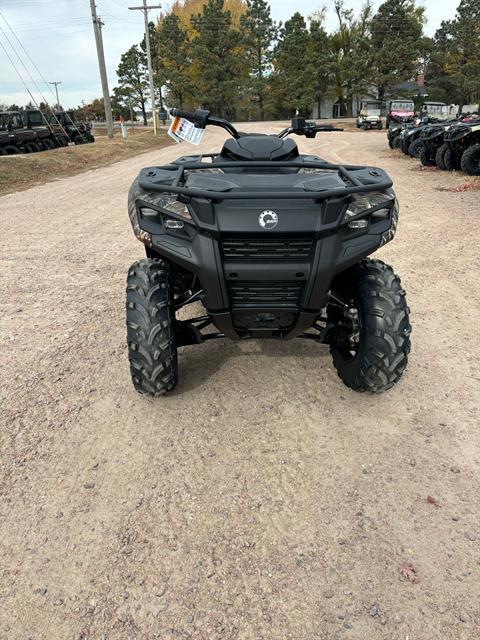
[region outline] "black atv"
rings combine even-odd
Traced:
[[[49,117],[49,124],[52,126],[61,125],[68,136],[69,140],[77,145],[89,143],[93,143],[95,139],[91,131],[91,124],[84,120],[78,120],[74,112],[72,110],[67,112],[59,112]]]
[[[424,143],[419,156],[421,163],[425,166],[437,166],[443,170],[445,167],[443,161],[446,145],[444,141],[445,132],[451,127],[458,123],[457,118],[443,123],[434,123],[422,128],[419,138]]]
[[[390,116],[390,122],[387,131],[387,138],[390,149],[395,149],[400,148],[401,138],[399,137],[403,130],[409,128],[413,126],[411,117],[402,118],[397,116]]]
[[[446,146],[444,154],[444,161],[445,169],[449,170],[460,169],[469,175],[480,175],[480,117],[469,122],[465,121],[456,125],[451,127],[445,134],[444,139]]]
[[[299,154],[296,143],[286,136],[291,133],[312,138],[319,132],[337,130],[330,126],[318,126],[297,116],[290,127],[275,135],[239,133],[232,124],[203,110],[191,112],[172,110],[172,115],[183,117],[201,128],[214,124],[232,134],[219,153],[181,157],[170,164],[144,168],[130,188],[128,203],[130,220],[136,237],[145,245],[146,258],[134,263],[128,272],[126,304],[129,358],[133,386],[140,392],[156,397],[175,388],[178,375],[177,348],[225,337],[235,340],[265,338],[290,340],[297,337],[329,345],[336,370],[345,384],[355,390],[378,393],[390,388],[399,380],[405,368],[410,347],[409,311],[400,280],[385,262],[366,258],[395,237],[399,209],[389,176],[380,168],[327,163],[317,156]],[[176,319],[181,307],[200,300],[205,310],[201,316],[185,320]]]
[[[413,158],[419,158],[424,145],[420,137],[423,130],[430,123],[424,122],[416,122],[405,128],[399,135],[400,142],[399,147],[405,155],[408,155]]]

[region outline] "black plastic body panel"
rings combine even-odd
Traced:
[[[135,199],[139,228],[150,234],[150,250],[198,277],[204,296],[202,301],[217,329],[232,339],[248,337],[294,338],[309,328],[325,306],[333,277],[375,251],[382,243],[382,234],[392,226],[390,218],[369,218],[368,227],[361,230],[350,229],[343,217],[353,194],[374,191],[388,192],[391,199],[375,208],[394,209],[390,178],[380,169],[369,167],[347,167],[329,164],[311,157],[300,157],[292,161],[223,163],[236,170],[225,172],[211,171],[215,164],[184,158],[177,161],[178,165],[144,169],[139,177],[140,193]],[[160,207],[155,216],[155,193],[177,193],[187,205],[191,219],[187,220]],[[269,210],[276,213],[275,228],[261,228],[261,215]],[[183,228],[176,230],[166,228],[164,222],[168,217],[183,221]],[[257,168],[269,170],[269,177],[255,172]],[[281,175],[274,171],[277,167],[292,170]],[[141,214],[144,206],[148,215]]]

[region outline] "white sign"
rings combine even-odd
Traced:
[[[197,127],[187,119],[176,116],[172,121],[168,131],[169,136],[178,143],[185,141],[198,146],[202,141],[205,130]]]

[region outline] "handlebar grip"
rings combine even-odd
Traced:
[[[187,111],[179,109],[174,108],[170,110],[170,114],[175,117],[182,117],[187,119],[191,121],[195,121],[196,117],[196,112]]]

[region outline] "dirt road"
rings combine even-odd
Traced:
[[[358,395],[340,384],[326,348],[302,342],[209,343],[180,350],[180,384],[172,395],[155,401],[136,395],[129,381],[124,322],[124,283],[128,265],[142,255],[142,246],[133,237],[126,211],[127,188],[141,167],[174,158],[186,150],[172,147],[0,199],[2,253],[0,587],[0,638],[4,640],[229,639],[248,640],[468,640],[480,637],[480,537],[479,334],[478,264],[480,192],[440,192],[438,186],[453,188],[465,183],[464,176],[418,170],[419,163],[387,150],[385,132],[326,133],[299,146],[329,159],[383,166],[392,175],[402,208],[397,238],[378,253],[401,275],[412,311],[412,352],[408,370],[398,387],[381,396]],[[215,150],[223,135],[209,131],[203,149]],[[411,562],[417,581],[402,578],[400,567]]]

